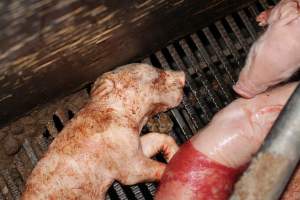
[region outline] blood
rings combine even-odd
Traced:
[[[219,200],[223,200],[228,198],[232,191],[233,186],[241,172],[245,170],[245,167],[241,167],[237,169],[227,167],[212,160],[205,155],[198,151],[194,148],[191,142],[186,142],[188,143],[184,144],[171,160],[166,169],[161,180],[160,186],[155,199],[169,199],[165,195],[176,196],[178,200],[183,198],[186,200],[191,199],[196,200],[200,199]],[[188,189],[194,193],[182,198],[183,194],[176,194],[176,192],[181,192],[171,187],[178,184]],[[171,190],[173,194],[169,194]]]

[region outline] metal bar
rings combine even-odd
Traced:
[[[219,98],[215,92],[212,88],[210,83],[207,78],[203,72],[201,67],[199,65],[196,58],[195,57],[192,52],[185,40],[183,39],[184,40],[180,40],[179,43],[181,47],[187,56],[191,64],[199,78],[207,93],[211,101],[212,101],[216,108],[218,110],[222,108],[222,104]]]
[[[252,15],[252,16],[255,20],[256,18],[259,14],[260,13],[257,8],[253,5],[250,5],[248,9]]]
[[[26,168],[24,164],[18,155],[19,154],[15,155],[14,159],[14,163],[16,168],[20,174],[23,181],[25,182],[26,180],[29,175],[28,170],[26,170]]]
[[[66,110],[62,109],[58,109],[55,113],[55,115],[59,118],[62,123],[62,124],[64,127],[69,120],[67,115]]]
[[[28,139],[25,139],[23,145],[23,147],[26,153],[30,159],[31,162],[34,167],[37,164],[38,160],[38,159],[33,149],[32,148],[30,143]]]
[[[222,49],[218,43],[216,38],[214,37],[209,28],[204,28],[203,30],[212,47],[218,58],[221,62],[229,78],[230,78],[231,84],[234,84],[233,72],[232,71],[230,68],[230,65],[225,56]]]
[[[13,180],[10,174],[9,170],[3,170],[2,169],[1,174],[5,181],[11,193],[11,194],[15,200],[18,200],[20,198],[21,194],[17,186]]]
[[[54,121],[50,120],[47,124],[46,126],[51,136],[54,138],[58,135],[58,131],[55,126]]]
[[[279,199],[281,194],[284,190],[300,158],[300,126],[299,122],[300,116],[300,85],[299,85],[283,110],[272,128],[268,137],[254,160],[251,164],[248,170],[241,179],[236,190],[230,200],[248,200],[253,199],[274,200]]]
[[[245,38],[242,33],[240,29],[236,23],[233,17],[229,15],[225,18],[237,38],[239,42],[242,46],[245,52],[247,53],[249,48],[250,48],[250,46]]]
[[[239,15],[247,29],[250,34],[251,38],[252,38],[252,42],[256,40],[257,36],[256,32],[248,17],[245,12],[245,11],[242,10],[238,12]]]
[[[228,101],[233,100],[233,99],[225,83],[221,77],[221,76],[217,68],[213,63],[209,55],[197,34],[192,34],[191,37],[192,41],[194,42],[198,49],[201,54],[202,57],[207,64],[208,64],[210,72],[212,73],[220,88],[222,92]],[[211,44],[212,45],[216,48],[217,44],[212,34],[208,28],[204,28],[203,31],[205,35]],[[228,69],[226,70],[226,65],[224,65],[226,72],[229,74],[231,74]],[[233,82],[233,78],[230,76]]]
[[[194,110],[193,112],[193,107],[190,103],[187,97],[185,95],[182,102],[182,104],[183,106],[187,112],[188,116],[187,122],[188,121],[192,121],[191,126],[192,130],[196,130],[199,128],[199,123],[200,123],[198,118]],[[161,51],[159,51],[155,53],[155,55],[161,64],[162,68],[165,69],[170,69],[170,66],[167,61],[164,57],[164,56]],[[185,74],[187,73],[189,72],[185,72]],[[195,133],[194,131],[192,132]]]
[[[106,196],[110,196],[108,197],[113,200],[118,199],[119,199],[118,194],[117,195],[116,191],[112,185],[108,190]]]
[[[182,104],[184,108],[188,115],[189,119],[192,119],[190,120],[186,120],[189,121],[194,122],[190,124],[190,126],[192,130],[193,134],[196,134],[197,130],[199,130],[202,126],[197,114],[193,107],[190,103],[187,97],[185,96],[184,95],[182,102]]]
[[[166,70],[172,69],[171,68],[168,63],[161,51],[157,51],[155,54],[156,57],[160,63],[162,68]]]
[[[0,195],[1,193],[4,199],[5,200],[13,200],[13,198],[5,181],[1,175],[0,173]]]
[[[204,118],[203,119],[205,123],[209,122],[209,121],[212,117],[211,111],[204,101],[203,96],[199,95],[199,91],[197,87],[194,86],[193,80],[188,72],[187,74],[186,72],[186,84],[189,88],[191,91],[203,113]],[[167,48],[175,63],[178,68],[183,71],[188,71],[180,57],[173,45],[169,45]]]
[[[156,195],[155,194],[156,188],[154,184],[152,183],[145,183],[145,184],[149,191],[152,196]]]
[[[136,199],[141,200],[145,200],[145,199],[139,187],[140,186],[135,185],[130,187]]]
[[[120,200],[128,200],[127,196],[124,191],[120,184],[116,182],[114,182],[113,185],[113,187],[117,194]]]
[[[155,183],[146,183],[142,184],[139,184],[139,188],[141,189],[143,195],[145,195],[146,199],[147,200],[147,197],[151,196],[152,197],[154,196],[156,189],[155,185],[153,184]]]
[[[42,157],[44,153],[43,148],[42,150],[42,146],[41,148],[40,145],[37,140],[33,139],[31,139],[30,142],[32,148],[34,153],[35,153],[36,156],[39,161],[41,157],[42,159]]]
[[[180,113],[177,109],[172,109],[171,112],[180,128],[183,134],[183,136],[181,135],[176,135],[182,140],[180,141],[184,141],[184,142],[192,136],[191,132],[190,134],[190,130],[189,128],[186,124],[183,118]]]
[[[238,50],[234,44],[234,43],[230,37],[221,21],[217,21],[215,24],[215,26],[216,26],[224,41],[226,45],[229,49],[230,53],[232,54],[235,59],[236,63],[237,61],[238,63],[241,58],[238,52]]]
[[[17,169],[13,168],[11,168],[10,171],[11,177],[12,177],[14,182],[18,188],[18,190],[20,193],[21,194],[24,188],[24,183],[25,183],[22,179],[21,175],[18,171]]]
[[[42,136],[44,135],[39,135],[39,136],[35,138],[35,139],[39,145],[42,151],[45,152],[47,151],[49,143],[47,142],[45,137]]]
[[[191,120],[188,120],[190,117],[186,110],[182,110],[182,114],[185,119],[188,119],[186,121],[191,130],[193,135],[195,135],[197,133],[198,129],[196,129]]]

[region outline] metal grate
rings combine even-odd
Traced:
[[[227,16],[220,20],[182,39],[171,44],[145,59],[142,62],[148,63],[160,68],[182,70],[186,72],[187,80],[183,102],[179,107],[168,112],[168,114],[175,124],[171,133],[178,144],[181,144],[192,136],[200,129],[209,122],[214,114],[233,100],[236,96],[231,89],[246,56],[251,44],[258,36],[261,30],[256,24],[255,19],[256,15],[270,4],[276,3],[276,0],[268,2],[261,0],[238,12]],[[50,105],[46,108],[34,112],[30,114],[32,120],[31,125],[39,128],[34,129],[38,132],[37,136],[27,138],[18,152],[14,157],[12,165],[7,169],[0,171],[0,200],[5,199],[19,199],[21,193],[25,182],[31,171],[46,150],[48,146],[67,122],[68,122],[81,107],[87,99],[89,88]],[[117,199],[126,200],[130,199],[145,200],[149,200],[153,198],[157,185],[154,183],[149,183],[130,186],[124,186],[115,182],[108,191],[106,199],[111,200]],[[24,121],[20,120],[15,123],[15,127],[24,125]]]

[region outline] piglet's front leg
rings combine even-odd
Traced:
[[[141,144],[143,151],[144,155],[149,158],[155,155],[160,152],[162,152],[166,160],[169,162],[170,160],[173,156],[178,150],[179,148],[178,146],[172,137],[164,134],[158,133],[153,133],[149,133],[148,134],[141,137]]]
[[[118,181],[126,185],[130,185],[135,184],[139,182],[155,181],[159,181],[164,171],[166,166],[165,164],[151,159],[151,157],[155,155],[161,151],[164,155],[167,161],[169,161],[177,151],[179,149],[176,143],[173,138],[167,135],[158,133],[149,133],[146,135],[142,136],[140,140],[142,149],[142,154],[137,155],[131,165],[126,171],[128,172],[123,176],[119,177]]]

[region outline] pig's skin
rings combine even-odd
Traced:
[[[185,79],[184,72],[163,71],[144,64],[131,64],[105,74],[97,80],[93,87],[90,102],[76,115],[51,144],[47,153],[36,166],[28,180],[22,198],[23,200],[66,199],[97,200],[104,199],[106,191],[115,179],[124,184],[135,184],[142,181],[154,181],[159,180],[165,168],[165,164],[149,159],[160,150],[165,150],[166,155],[169,159],[177,150],[177,145],[171,137],[156,133],[151,133],[140,138],[140,130],[151,115],[164,111],[179,104],[182,98]]]
[[[262,13],[260,17],[261,18],[267,17],[267,21],[262,21],[269,25],[266,31],[252,46],[247,58],[246,63],[239,76],[239,79],[237,83],[234,87],[234,89],[237,93],[246,98],[251,98],[260,93],[265,91],[266,89],[287,79],[297,71],[300,65],[300,41],[299,43],[300,26],[299,1],[291,0],[283,0],[270,11],[270,13]]]
[[[203,129],[178,151],[171,160],[166,169],[161,180],[160,186],[155,198],[157,200],[223,200],[228,198],[231,192],[236,179],[239,174],[245,167],[250,160],[253,154],[256,153],[288,98],[292,93],[297,85],[297,83],[293,83],[272,90],[259,95],[252,99],[240,99],[236,100],[217,114],[213,119],[208,126]]]

